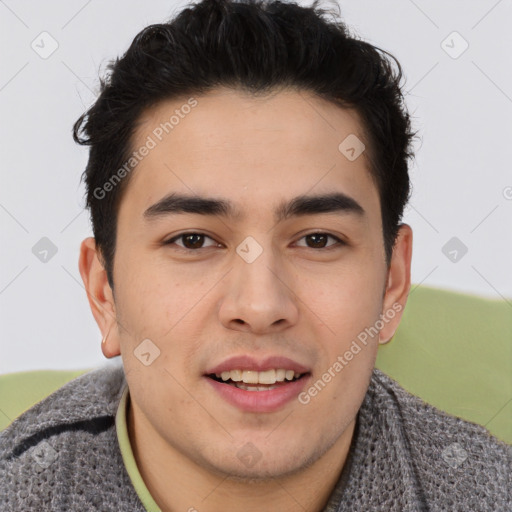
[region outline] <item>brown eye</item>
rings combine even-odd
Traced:
[[[199,234],[188,234],[182,236],[182,239],[185,247],[191,249],[196,249],[201,247],[204,242],[204,236]]]
[[[338,245],[344,245],[344,242],[337,237],[328,233],[314,232],[316,233],[311,233],[303,237],[307,242],[307,248],[320,249],[329,248]],[[336,243],[327,245],[328,238],[335,240]]]
[[[179,248],[192,251],[204,248],[203,246],[205,239],[209,239],[214,243],[209,247],[218,245],[212,238],[204,234],[200,233],[190,232],[192,233],[184,233],[176,236],[163,243],[166,245],[172,245],[174,244]],[[177,240],[181,240],[182,244],[175,244]]]

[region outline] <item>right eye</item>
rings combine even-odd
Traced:
[[[162,243],[165,245],[176,245],[180,250],[190,251],[194,252],[205,247],[203,247],[203,243],[205,239],[210,239],[215,243],[209,247],[220,246],[217,242],[210,237],[205,234],[197,232],[189,232],[185,233],[182,233]],[[183,243],[183,245],[175,244],[176,240],[181,240]]]

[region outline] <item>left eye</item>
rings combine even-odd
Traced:
[[[328,233],[316,232],[304,236],[301,240],[304,239],[308,239],[313,242],[314,246],[309,248],[319,249],[331,247],[336,244],[341,245],[345,243],[337,237]],[[329,238],[334,239],[335,243],[328,246],[327,247],[326,243]]]
[[[193,251],[204,248],[203,243],[206,238],[214,242],[208,247],[220,246],[220,244],[207,235],[200,233],[192,232],[178,235],[163,243],[166,245],[172,245],[178,240],[182,241],[182,245],[177,244],[180,248]],[[337,237],[328,233],[316,232],[304,236],[299,240],[307,240],[313,243],[313,246],[306,245],[306,247],[314,249],[322,249],[331,247],[337,244],[340,245],[344,245],[343,241]],[[336,242],[327,246],[327,241],[330,238]],[[303,247],[305,245],[299,245]]]

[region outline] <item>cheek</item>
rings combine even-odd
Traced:
[[[364,389],[374,366],[378,345],[378,331],[375,327],[381,313],[382,299],[383,276],[377,272],[376,265],[362,264],[353,266],[332,275],[329,281],[324,281],[323,285],[309,283],[308,289],[311,297],[315,297],[314,303],[307,304],[320,320],[315,336],[323,341],[316,346],[322,352],[321,365],[315,378],[327,381],[330,391],[326,392],[320,400],[324,404],[333,400],[344,405],[349,410],[357,405],[362,396],[359,390]]]
[[[366,327],[368,323],[376,322],[381,311],[385,276],[377,262],[365,262],[362,255],[358,260],[338,266],[334,265],[324,274],[317,274],[314,279],[305,279],[303,274],[296,277],[296,282],[301,283],[299,296],[321,320],[325,318],[325,323],[330,322],[338,335],[342,335],[348,331],[353,334],[355,329]]]
[[[120,263],[119,267],[123,269],[123,273],[119,272],[119,276],[116,293],[116,303],[118,315],[129,332],[129,336],[135,338],[161,338],[186,311],[182,282],[176,279],[176,272],[172,273],[161,264],[139,257],[133,256]]]
[[[169,269],[162,269],[155,265],[147,265],[150,271],[143,272],[140,267],[129,272],[130,277],[120,288],[119,306],[117,312],[121,323],[125,330],[122,335],[121,350],[125,368],[132,368],[137,372],[142,365],[135,356],[142,341],[148,339],[156,346],[155,352],[158,356],[150,366],[142,367],[148,387],[161,388],[163,382],[169,381],[170,386],[164,386],[164,389],[172,389],[176,384],[170,374],[180,382],[184,381],[187,370],[196,353],[201,331],[204,326],[197,319],[206,314],[203,308],[207,305],[204,294],[213,285],[199,277],[184,276],[176,271],[171,273]],[[164,380],[151,381],[156,373]]]

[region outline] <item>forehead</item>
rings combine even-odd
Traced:
[[[231,197],[239,206],[238,211],[243,215],[250,206],[249,198],[258,199],[259,209],[276,202],[272,198],[303,195],[310,191],[326,193],[334,187],[350,196],[365,194],[372,200],[378,199],[378,193],[369,172],[365,153],[351,162],[340,150],[340,143],[355,136],[362,144],[365,139],[362,126],[356,113],[336,106],[305,91],[283,90],[264,96],[256,96],[226,88],[219,88],[204,95],[164,101],[145,111],[139,120],[132,142],[133,149],[137,150],[145,146],[151,148],[138,163],[130,179],[121,207],[138,210],[140,216],[151,205],[172,191],[205,196],[219,195]]]

